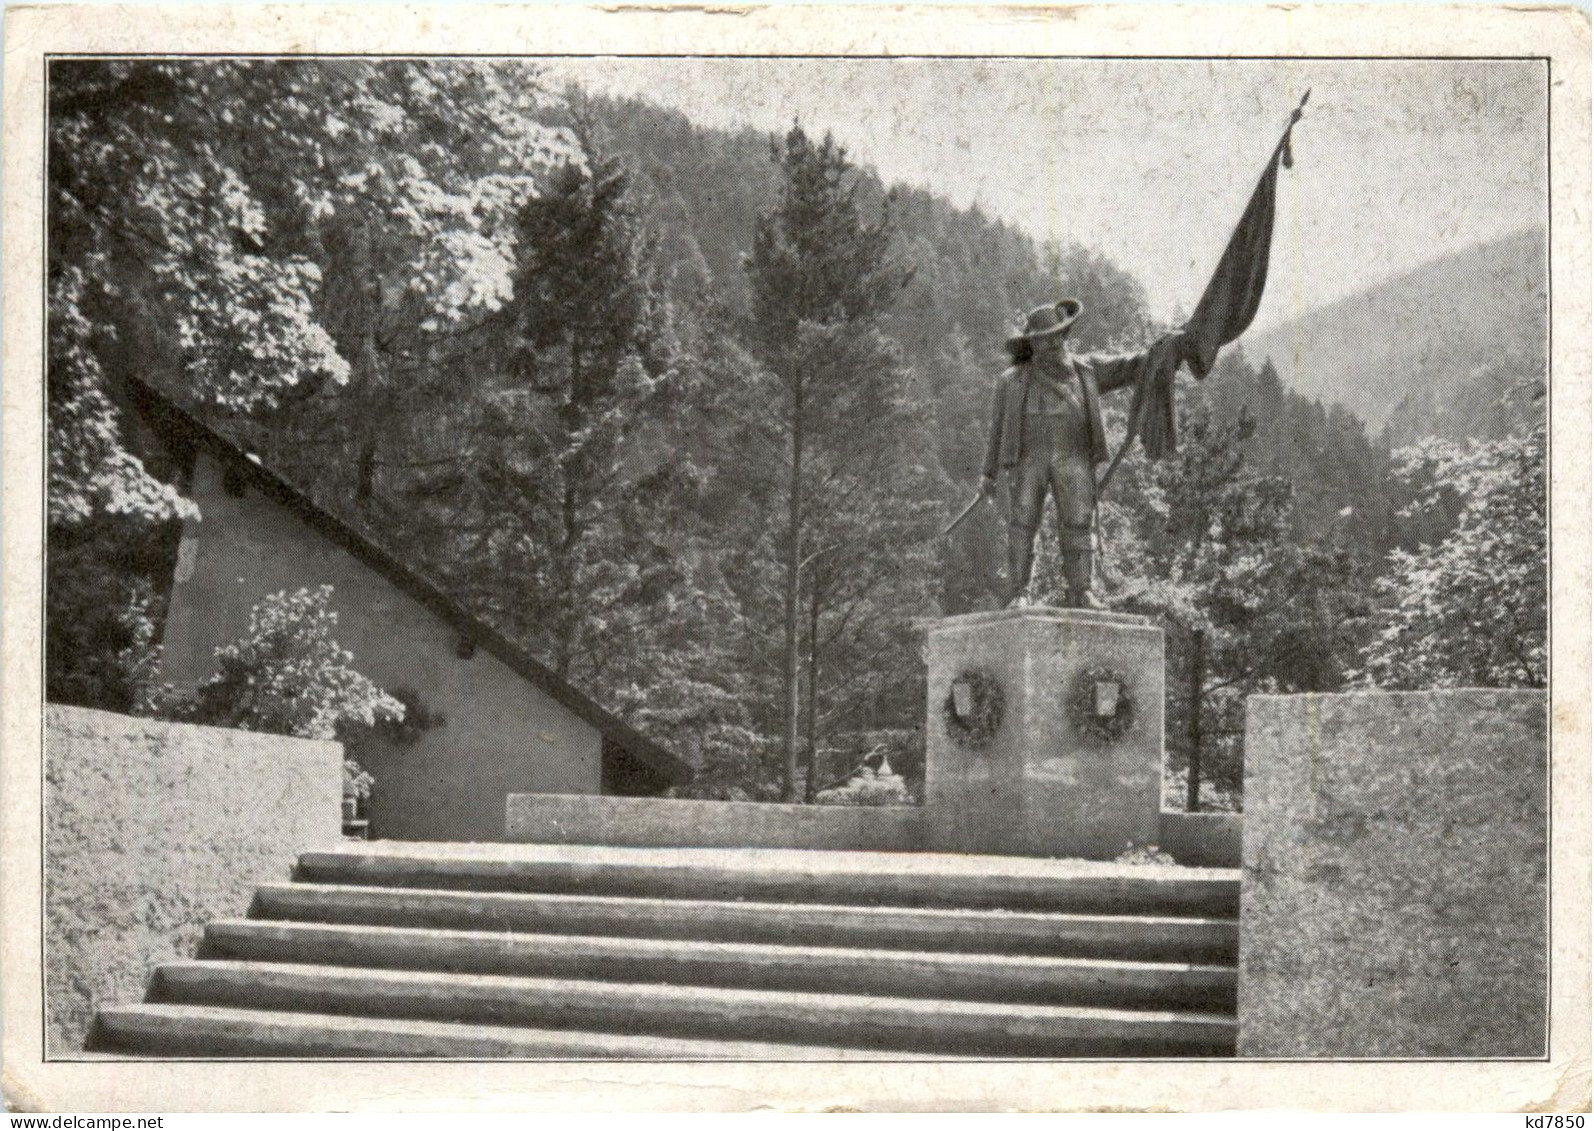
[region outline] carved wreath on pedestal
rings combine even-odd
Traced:
[[[957,746],[969,750],[984,750],[1000,730],[1005,710],[1005,696],[998,681],[986,672],[967,669],[952,681],[943,705],[944,724],[948,735]]]
[[[1122,737],[1133,724],[1136,706],[1127,677],[1123,673],[1103,665],[1079,672],[1069,691],[1066,705],[1069,721],[1077,732],[1105,743],[1111,743]]]

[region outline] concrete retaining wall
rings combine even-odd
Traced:
[[[915,807],[850,807],[542,794],[511,794],[506,805],[506,839],[513,842],[606,845],[637,847],[761,847],[917,851],[926,849],[926,809]],[[1238,814],[1164,812],[1160,814],[1158,847],[1183,865],[1205,867],[1239,867],[1242,817]]]
[[[1246,1057],[1540,1057],[1546,1050],[1546,697],[1541,691],[1462,690],[1401,694],[1251,697],[1247,717],[1238,1053]]]
[[[1193,813],[1163,810],[1159,817],[1159,850],[1172,856],[1178,863],[1189,866],[1234,868],[1240,866],[1241,858],[1243,816],[1237,813]]]
[[[912,851],[924,848],[924,811],[917,807],[859,807],[513,793],[506,802],[506,840],[522,842],[650,847],[744,847]]]
[[[174,957],[191,957],[207,920],[246,912],[256,881],[287,879],[298,852],[340,841],[341,749],[337,744],[162,722],[73,707],[51,706],[47,708],[45,826],[46,1056],[69,1058],[81,1051],[94,1012],[101,1004],[141,1000],[151,966]]]

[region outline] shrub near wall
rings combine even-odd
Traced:
[[[147,974],[159,961],[192,956],[207,920],[244,914],[257,881],[288,879],[297,853],[339,840],[342,750],[338,744],[136,718],[81,708],[49,706],[46,713],[45,886],[46,1056],[66,1059],[81,1051],[94,1011],[103,1004],[142,1000]]]

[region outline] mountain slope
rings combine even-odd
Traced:
[[[1271,357],[1285,383],[1307,397],[1344,404],[1376,430],[1389,425],[1392,440],[1399,442],[1425,434],[1496,435],[1499,415],[1519,412],[1532,398],[1517,397],[1503,409],[1495,401],[1521,382],[1543,377],[1547,302],[1544,229],[1532,228],[1443,257],[1245,341],[1246,352],[1256,359]]]

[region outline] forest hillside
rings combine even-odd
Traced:
[[[1438,259],[1247,340],[1246,348],[1255,358],[1271,358],[1287,386],[1306,397],[1341,404],[1377,431],[1387,427],[1396,446],[1428,435],[1493,439],[1511,433],[1540,409],[1530,398],[1512,394],[1519,382],[1544,372],[1547,324],[1545,229],[1534,227]]]

